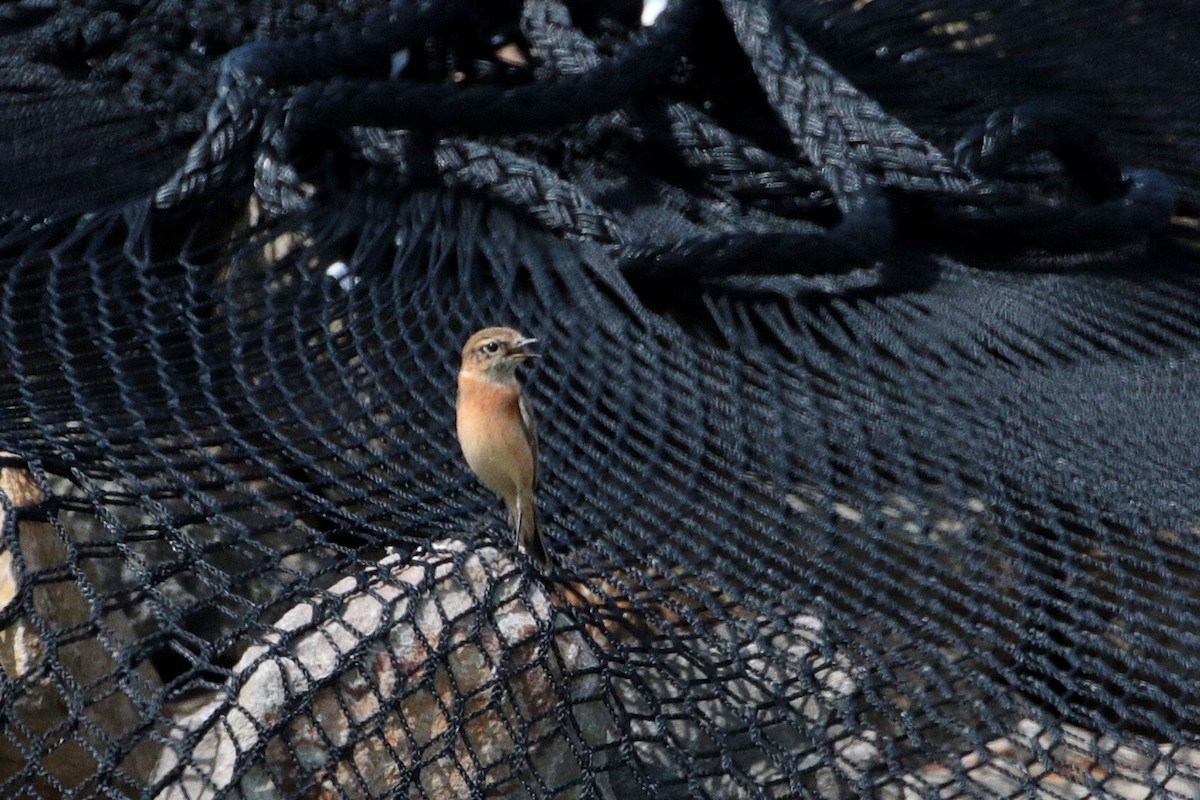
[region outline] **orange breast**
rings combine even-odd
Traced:
[[[515,384],[501,384],[463,373],[459,377],[457,431],[463,454],[468,464],[485,486],[508,501],[512,500],[517,491],[532,484],[533,458],[524,429],[519,406],[519,387]]]

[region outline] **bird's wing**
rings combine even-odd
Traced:
[[[530,404],[523,391],[519,397],[519,407],[523,429],[531,451],[533,463],[533,486],[537,487],[539,452],[539,447],[536,421]]]

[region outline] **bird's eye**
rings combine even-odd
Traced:
[[[484,344],[482,348],[485,353],[490,354],[494,354],[498,352],[500,348],[499,342],[493,340],[488,342]]]

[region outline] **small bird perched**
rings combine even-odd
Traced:
[[[509,523],[522,549],[544,568],[551,564],[542,541],[535,500],[538,468],[538,443],[535,419],[515,375],[516,369],[523,361],[538,356],[525,348],[537,342],[510,328],[490,327],[477,332],[469,338],[464,346],[458,380],[457,409],[457,432],[461,448],[468,465],[486,487],[504,500],[508,511]]]

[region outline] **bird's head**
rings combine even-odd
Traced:
[[[526,337],[514,329],[501,327],[489,327],[476,332],[467,340],[462,353],[462,371],[496,380],[512,380],[518,365],[527,359],[537,357],[536,353],[529,352],[528,347],[536,343],[536,339]]]

